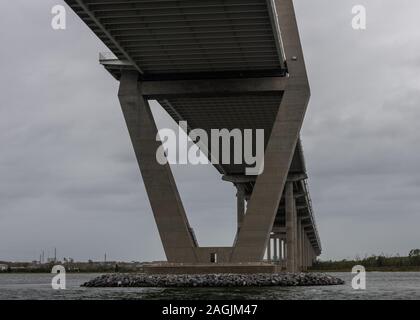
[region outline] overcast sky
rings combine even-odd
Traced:
[[[36,260],[43,249],[51,256],[56,246],[60,258],[64,256],[80,260],[102,259],[105,252],[111,260],[152,260],[165,258],[117,98],[118,83],[98,63],[98,52],[108,50],[69,8],[66,31],[53,31],[50,25],[52,5],[64,3],[59,0],[16,0],[0,2],[0,71],[0,260]],[[410,249],[420,247],[420,170],[420,137],[418,121],[420,117],[420,2],[411,0],[339,0],[295,0],[296,8],[312,92],[312,96],[302,134],[309,176],[310,189],[323,248],[323,259],[350,258],[367,254],[407,254]],[[232,185],[220,180],[220,176],[212,166],[174,167],[174,173],[191,223],[201,245],[231,246],[235,230],[235,191]],[[367,7],[367,31],[354,31],[351,26],[351,8],[358,3]],[[174,126],[155,102],[152,106],[159,127]]]

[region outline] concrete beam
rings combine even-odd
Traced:
[[[222,178],[223,181],[230,182],[236,184],[238,184],[251,183],[256,181],[256,176],[237,175],[223,175]]]
[[[273,227],[272,232],[274,233],[285,234],[286,232],[286,228],[284,227]]]
[[[288,79],[287,77],[265,77],[263,78],[233,79],[214,79],[192,80],[157,81],[145,81],[141,83],[140,90],[142,95],[151,98],[159,98],[161,97],[183,95],[182,96],[218,94],[245,93],[258,93],[283,91],[286,87]]]
[[[121,68],[123,67],[128,69],[132,67],[133,70],[134,68],[131,63],[127,60],[111,59],[101,59],[101,56],[100,58],[100,64],[104,66],[105,67],[116,67]]]
[[[257,176],[236,175],[223,175],[221,180],[233,183],[249,183],[256,182],[257,178]],[[291,182],[295,182],[307,179],[309,177],[305,174],[288,174],[287,179],[287,181]],[[296,197],[301,197],[306,195],[303,193],[296,193]]]

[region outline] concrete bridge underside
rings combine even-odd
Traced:
[[[292,0],[155,0],[65,0],[73,10],[112,51],[112,56],[101,55],[101,63],[120,82],[119,99],[168,262],[190,264],[232,264],[264,263],[277,265],[289,271],[305,270],[322,251],[308,190],[306,169],[300,137],[300,132],[310,95],[308,80]],[[163,166],[156,162],[156,151],[162,142],[156,141],[157,129],[148,100],[157,100],[175,121],[188,121],[189,130],[200,128],[208,132],[212,129],[265,129],[265,161],[263,173],[258,176],[245,176],[245,165],[229,164],[215,165],[223,180],[234,184],[237,189],[237,212],[238,228],[232,247],[200,247],[191,228],[169,165]]]

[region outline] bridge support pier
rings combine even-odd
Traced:
[[[156,160],[156,152],[161,145],[161,141],[155,141],[158,131],[147,99],[140,94],[138,87],[138,71],[124,71],[122,76],[118,95],[131,140],[152,209],[162,242],[166,256],[169,262],[179,262],[196,263],[197,259],[195,251],[197,244],[187,219],[176,184],[169,165],[161,165]]]
[[[310,243],[307,235],[306,233],[305,240],[306,245],[305,256],[305,266],[307,271],[310,265],[309,251],[310,249],[311,244]]]
[[[297,272],[297,225],[297,216],[295,200],[293,193],[293,182],[286,182],[285,198],[286,204],[285,203],[286,217],[286,226],[287,248],[287,272]]]
[[[296,229],[297,230],[296,237],[297,238],[296,245],[296,271],[301,271],[302,269],[302,233],[303,235],[301,224],[301,220],[298,216],[297,218]]]
[[[308,264],[307,261],[308,260],[307,253],[307,238],[304,227],[303,229],[303,249],[302,253],[303,261],[303,271],[306,271],[307,269]]]
[[[278,263],[279,259],[278,254],[278,239],[276,233],[273,237],[274,245],[274,255],[273,259],[275,263]]]

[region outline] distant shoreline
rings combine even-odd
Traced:
[[[98,273],[102,274],[115,273],[144,273],[144,267],[152,263],[160,263],[160,261],[150,262],[144,262],[134,261],[130,262],[116,261],[97,261],[79,262],[65,259],[64,261],[54,260],[43,263],[38,261],[26,262],[16,262],[0,261],[0,274],[7,273],[19,274],[20,273],[50,273],[54,265],[63,265],[67,274],[90,273]],[[317,260],[311,268],[309,268],[308,272],[326,273],[331,272],[351,272],[354,266],[360,265],[364,267],[367,272],[420,272],[420,249],[413,249],[408,256],[394,256],[390,257],[384,256],[372,256],[361,259],[334,261],[331,260],[327,261]]]
[[[347,272],[351,271],[353,267],[359,265],[364,267],[366,271],[371,272],[420,272],[420,249],[412,249],[408,256],[388,256],[380,255],[378,256],[374,255],[361,259],[334,261],[331,260],[327,261],[318,260],[309,270],[320,272]]]
[[[35,262],[30,263],[26,262],[0,262],[0,274],[10,273],[17,274],[21,273],[30,274],[41,274],[50,273],[55,265],[62,265],[68,274],[93,273],[108,273],[117,272],[126,273],[143,272],[143,264],[138,262],[129,263],[127,262],[75,262],[69,263],[58,261],[40,264]]]
[[[368,268],[367,267],[366,272],[420,272],[420,267],[415,267],[417,268],[400,268],[402,269],[394,268]],[[321,270],[317,269],[311,269],[310,272],[318,273],[330,273],[328,272],[335,273],[349,273],[352,271],[348,269],[325,269]]]

